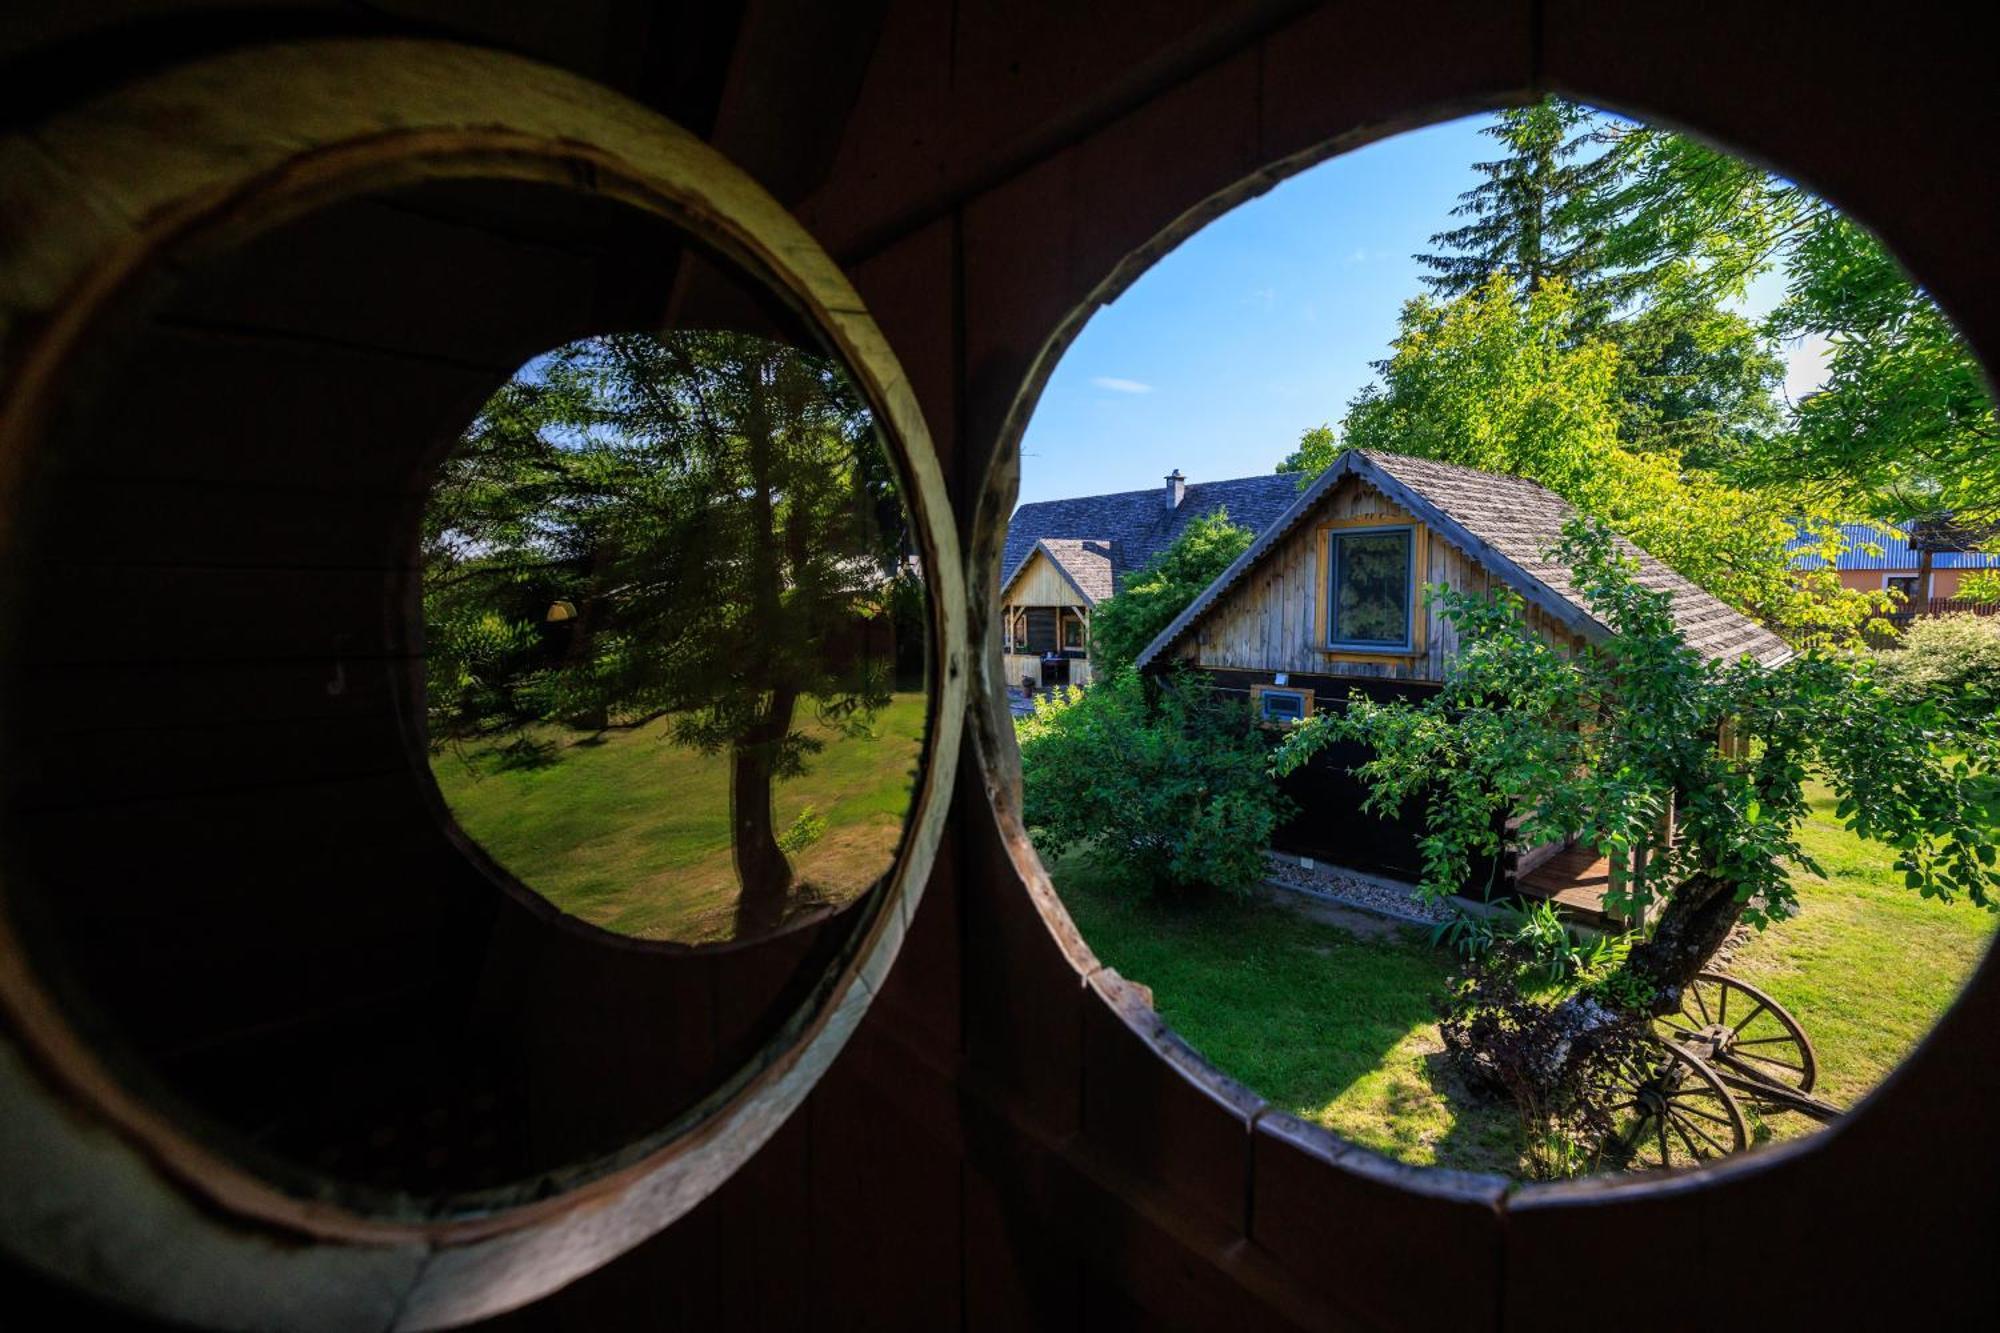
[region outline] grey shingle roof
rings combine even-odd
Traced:
[[[1002,558],[1002,588],[1011,581],[1038,541],[1056,539],[1105,549],[1111,586],[1097,598],[1121,588],[1125,579],[1167,548],[1195,518],[1225,508],[1232,523],[1260,533],[1299,497],[1297,474],[1273,474],[1186,485],[1180,506],[1169,508],[1165,485],[1146,490],[1041,502],[1020,506],[1010,524]],[[1089,593],[1092,588],[1071,569],[1071,575]]]
[[[1426,524],[1463,549],[1531,601],[1589,639],[1606,638],[1610,631],[1593,617],[1573,585],[1570,569],[1542,555],[1560,536],[1563,523],[1575,512],[1568,502],[1535,482],[1450,464],[1373,451],[1348,450],[1341,456],[1137,658],[1142,667],[1165,650],[1289,531],[1311,514],[1327,491],[1346,475],[1357,475],[1424,520]],[[1671,593],[1676,620],[1689,645],[1715,661],[1748,655],[1768,664],[1791,656],[1791,649],[1776,635],[1720,601],[1622,537],[1618,539],[1626,555],[1639,563],[1639,584]]]

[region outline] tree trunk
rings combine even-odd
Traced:
[[[735,917],[735,938],[754,938],[773,933],[782,922],[792,882],[792,866],[778,843],[773,816],[773,775],[778,747],[791,728],[797,692],[781,688],[773,693],[769,709],[757,727],[734,746],[732,769],[732,804],[735,864],[741,884]]]
[[[1706,874],[1693,876],[1669,897],[1652,938],[1634,948],[1624,969],[1650,985],[1655,992],[1654,1013],[1670,1013],[1678,1009],[1686,986],[1704,969],[1732,931],[1747,904],[1737,899],[1734,884]]]

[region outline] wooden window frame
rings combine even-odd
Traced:
[[[1252,708],[1259,724],[1268,727],[1282,727],[1290,720],[1271,718],[1265,715],[1262,699],[1265,694],[1272,693],[1300,696],[1302,703],[1302,710],[1299,721],[1314,716],[1315,694],[1313,688],[1265,683],[1251,685],[1250,694]]]
[[[1413,660],[1426,655],[1428,616],[1418,598],[1428,563],[1428,529],[1414,518],[1402,521],[1381,516],[1326,521],[1318,527],[1316,624],[1315,641],[1321,654],[1333,661],[1370,662],[1386,659]],[[1402,644],[1374,646],[1363,642],[1333,641],[1333,595],[1331,559],[1335,536],[1363,535],[1372,531],[1408,532],[1410,539],[1407,634]]]

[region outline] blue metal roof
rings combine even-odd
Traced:
[[[1846,546],[1834,563],[1839,570],[1891,571],[1918,568],[1919,555],[1909,547],[1906,524],[1891,528],[1865,523],[1840,524]],[[1935,570],[2000,568],[2000,553],[1960,552],[1938,552],[1933,555],[1932,566]],[[1827,562],[1811,549],[1818,543],[1802,535],[1791,544],[1791,549],[1802,551],[1795,559],[1795,566],[1802,569],[1823,568]],[[1870,546],[1879,548],[1879,554],[1871,553]]]

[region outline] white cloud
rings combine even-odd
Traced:
[[[1128,394],[1146,394],[1154,391],[1154,385],[1128,378],[1100,376],[1091,379],[1090,383],[1096,387],[1114,392]]]

